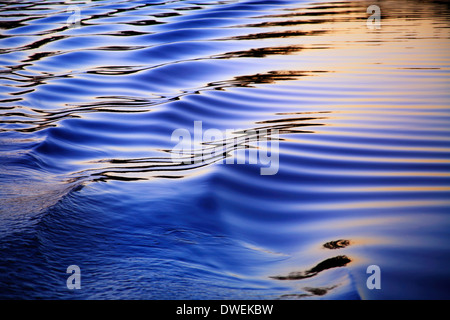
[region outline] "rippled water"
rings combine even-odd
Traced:
[[[99,299],[450,299],[450,94],[450,19],[449,3],[442,1],[257,1],[253,0],[125,1],[20,1],[0,2],[0,298]],[[279,142],[279,168],[275,175],[261,175],[262,163],[238,163],[245,146],[262,138],[255,134],[250,142],[231,141],[218,155],[193,164],[174,161],[172,132],[178,128],[194,132],[195,121],[201,121],[202,129],[235,130],[235,137],[268,129],[268,139]],[[66,268],[74,263],[81,268],[81,290],[68,290]],[[366,267],[375,264],[381,268],[381,289],[368,290]],[[367,27],[367,7],[373,3],[381,8],[381,29]],[[217,148],[205,143],[200,148]]]

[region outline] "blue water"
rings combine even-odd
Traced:
[[[381,10],[381,28],[367,26],[369,1],[259,1],[255,0],[121,1],[2,1],[0,3],[0,299],[450,299],[450,10],[446,1],[376,1]],[[201,121],[202,130],[233,131],[236,139],[224,137],[228,145],[200,143],[188,158],[203,150],[218,151],[191,164],[173,157],[173,131],[179,129],[195,134],[195,123]],[[275,175],[260,174],[267,163],[250,162],[251,150],[264,151],[258,142],[266,139],[279,146],[279,162]],[[381,269],[381,289],[368,290],[366,268],[375,264]],[[78,265],[81,271],[81,289],[67,289],[67,266]],[[67,10],[74,4],[78,11]]]

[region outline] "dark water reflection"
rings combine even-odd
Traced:
[[[405,299],[450,298],[449,268],[450,212],[449,9],[446,1],[241,1],[25,1],[0,2],[0,298],[91,299]],[[173,157],[173,131],[182,128],[193,134],[195,121],[202,121],[203,129],[232,130],[233,135],[201,144],[179,158]],[[279,144],[279,167],[276,175],[261,175],[262,163],[242,163],[262,139]],[[82,290],[66,289],[66,267],[79,264],[82,274]],[[382,271],[382,290],[368,290],[366,268],[375,263]],[[366,8],[374,3],[381,8],[381,29],[368,29]],[[67,24],[72,3],[80,8],[79,28]]]

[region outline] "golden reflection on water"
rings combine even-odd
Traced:
[[[355,201],[340,203],[342,202],[330,202],[322,204],[305,205],[302,207],[312,210],[332,210],[355,209],[369,209],[378,208],[376,209],[391,208],[393,209],[398,208],[424,207],[443,206],[450,206],[450,201],[426,200],[404,200],[406,201],[394,200],[390,201],[384,200],[378,201],[363,201],[359,202]]]
[[[385,186],[381,187],[340,187],[337,189],[333,189],[334,191],[341,192],[413,192],[446,191],[450,191],[450,187],[426,186],[420,186],[415,187],[405,186]],[[322,188],[325,189],[327,188]]]

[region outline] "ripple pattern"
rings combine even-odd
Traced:
[[[0,299],[449,299],[450,155],[450,10],[446,1],[376,1],[382,12],[380,30],[367,26],[369,1],[226,0],[156,0],[52,1],[23,0],[0,3]],[[196,144],[189,152],[174,156],[172,133],[180,128],[195,136],[195,123],[201,121],[203,132],[210,129],[229,134]],[[277,174],[261,175],[263,164],[254,157],[264,149],[259,142],[269,141],[279,147]],[[83,289],[75,292],[66,289],[66,267],[79,264],[83,275]],[[367,290],[366,266],[379,265],[383,273],[383,290]]]

